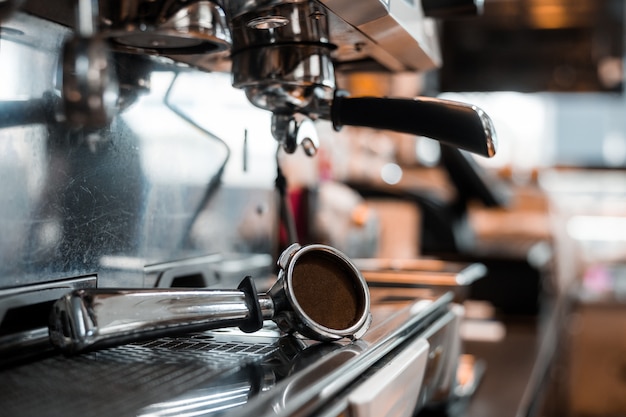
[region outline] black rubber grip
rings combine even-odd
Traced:
[[[249,310],[249,317],[244,322],[240,324],[239,329],[247,333],[251,333],[257,331],[263,327],[263,316],[256,289],[254,282],[250,276],[246,276],[241,282],[237,288],[245,294],[245,300]]]
[[[496,142],[495,130],[489,117],[480,109],[471,105],[445,100],[430,98],[405,99],[366,97],[351,98],[336,96],[333,101],[331,112],[331,118],[336,130],[345,125],[367,127],[384,130],[389,130],[432,138],[446,144],[488,157],[495,156]]]

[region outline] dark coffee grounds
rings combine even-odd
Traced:
[[[364,309],[363,293],[359,283],[354,278],[354,273],[339,260],[328,254],[322,253],[305,253],[298,260],[294,268],[292,278],[293,292],[298,302],[306,315],[319,324],[326,327],[337,330],[343,330],[355,325],[362,314]]]

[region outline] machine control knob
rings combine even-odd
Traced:
[[[425,16],[436,18],[447,18],[464,17],[480,15],[483,12],[484,0],[422,0],[422,7]]]

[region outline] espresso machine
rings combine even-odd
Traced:
[[[80,0],[76,1],[0,0],[0,190],[0,296],[1,408],[11,415],[315,415],[409,415],[422,407],[444,403],[469,391],[456,376],[461,349],[458,328],[462,312],[453,292],[425,286],[398,293],[381,288],[370,289],[357,266],[343,252],[325,244],[281,244],[279,230],[290,221],[284,198],[278,191],[276,150],[290,154],[301,150],[314,159],[320,146],[315,123],[385,129],[425,136],[486,157],[495,155],[497,141],[490,118],[476,106],[430,98],[352,97],[336,83],[337,71],[425,71],[441,66],[435,19],[480,12],[479,1],[339,0]],[[253,120],[240,137],[224,137],[211,128],[223,122],[218,114],[235,112],[230,94],[241,94],[250,108],[267,117],[267,124]],[[260,125],[271,138],[262,157],[250,150]],[[452,278],[473,279],[482,272],[450,271]]]

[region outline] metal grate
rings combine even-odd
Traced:
[[[83,416],[87,417],[134,416],[140,410],[152,404],[169,400],[190,390],[201,388],[217,377],[233,372],[247,364],[264,360],[278,349],[278,339],[240,336],[235,338],[208,332],[173,338],[164,338],[153,341],[131,344],[73,357],[56,356],[0,372],[0,403],[6,416]]]

